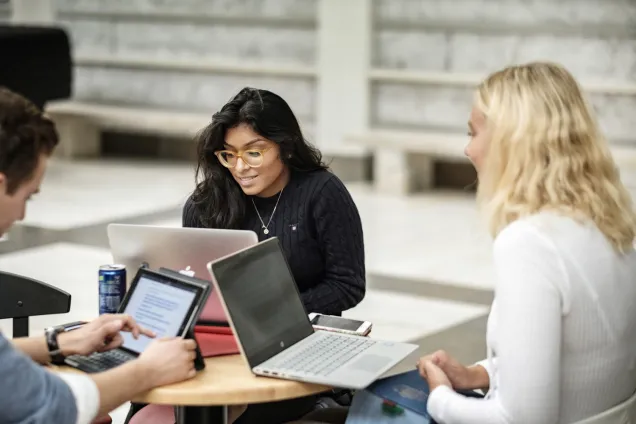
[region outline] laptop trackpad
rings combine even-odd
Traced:
[[[356,370],[370,372],[376,372],[384,367],[391,362],[391,358],[384,356],[372,354],[365,354],[350,364],[351,368]]]

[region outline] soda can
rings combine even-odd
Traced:
[[[99,314],[112,314],[117,313],[120,305],[126,293],[126,269],[124,265],[115,264],[113,265],[103,265],[99,267],[98,279],[99,281]]]

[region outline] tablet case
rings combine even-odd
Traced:
[[[200,344],[196,338],[194,333],[191,329],[187,334],[185,338],[186,339],[191,339],[195,340],[196,346],[195,354],[196,354],[194,362],[195,368],[198,371],[205,369],[205,364],[204,357],[200,348]]]
[[[225,355],[236,354],[240,352],[234,335],[228,323],[199,321],[194,327],[193,337],[197,343],[197,355],[202,357],[198,366],[204,367],[204,363],[203,358]],[[209,281],[190,276],[173,270],[161,267],[159,271],[168,275],[172,275],[191,280],[202,282],[209,284]],[[195,367],[197,366],[195,361]]]

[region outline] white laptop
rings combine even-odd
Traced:
[[[299,295],[297,287],[277,238],[272,238],[258,244],[208,264],[215,290],[219,294],[228,319],[236,337],[242,354],[254,374],[265,376],[296,380],[344,388],[364,389],[416,349],[417,345],[370,339],[370,338],[323,331],[314,331]]]
[[[205,280],[211,279],[206,266],[210,259],[222,257],[258,243],[257,235],[252,231],[190,228],[119,224],[110,224],[107,229],[110,247],[114,262],[125,265],[127,270],[128,286],[143,263],[147,264],[152,269],[166,268],[177,271],[185,270],[190,271],[189,275]],[[216,324],[227,324],[227,319],[215,290],[213,290],[199,318],[199,323]]]

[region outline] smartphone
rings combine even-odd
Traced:
[[[372,328],[372,323],[367,321],[354,320],[337,316],[324,315],[315,313],[310,313],[309,318],[311,323],[315,329],[320,330],[339,332],[349,334],[363,336],[367,336],[370,332]]]

